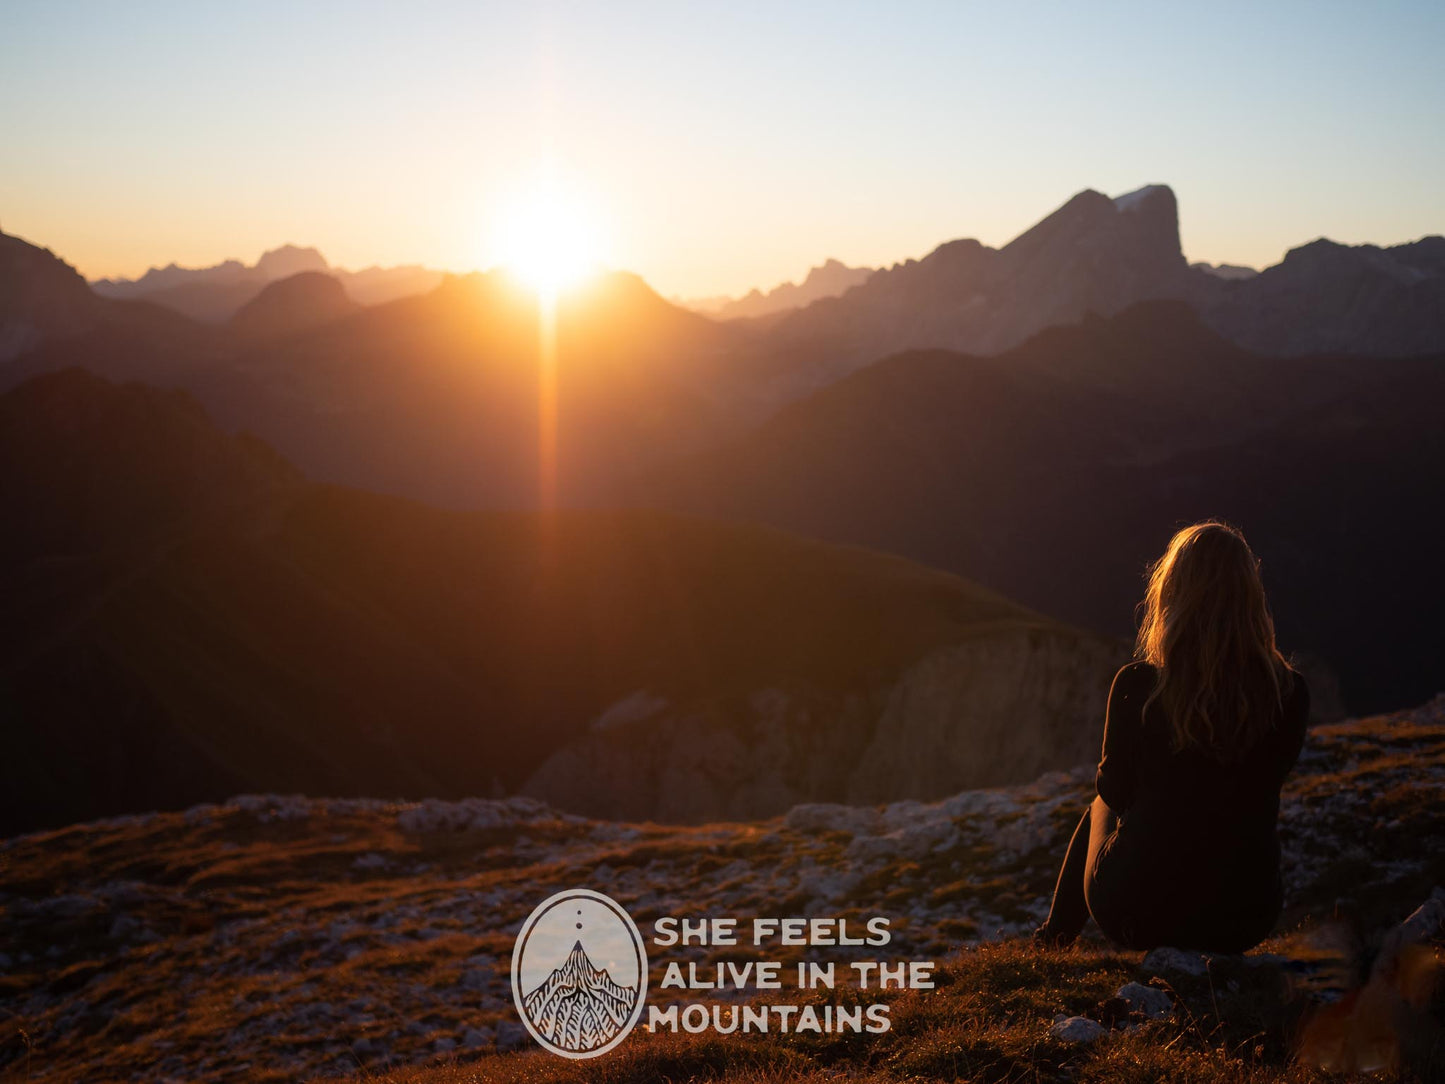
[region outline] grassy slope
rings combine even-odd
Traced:
[[[1400,920],[1445,876],[1445,829],[1437,797],[1445,766],[1445,699],[1412,712],[1317,728],[1286,791],[1281,828],[1290,905],[1269,948],[1295,962],[1243,970],[1237,962],[1216,961],[1212,983],[1169,976],[1185,1007],[1171,1020],[1115,1033],[1089,1049],[1065,1047],[1046,1034],[1055,1014],[1092,1012],[1125,981],[1142,978],[1139,954],[1116,953],[1094,940],[1064,953],[1036,953],[1021,937],[1038,920],[1073,818],[1090,791],[1084,774],[1050,776],[1030,786],[968,793],[941,803],[851,809],[804,807],[771,822],[681,827],[570,819],[529,801],[405,804],[268,798],[80,826],[6,841],[0,856],[0,1074],[52,1081],[167,1075],[193,1080],[278,1081],[359,1073],[421,1084],[503,1080],[805,1080],[829,1071],[864,1080],[1305,1080],[1311,1073],[1291,1063],[1295,1026],[1321,985],[1348,985],[1350,960],[1330,946],[1328,916],[1346,894],[1368,933]],[[894,924],[893,958],[941,960],[946,986],[896,998],[892,1033],[864,1038],[683,1038],[637,1032],[615,1053],[579,1068],[540,1052],[502,1053],[520,1031],[506,983],[512,940],[527,913],[552,890],[586,884],[614,894],[645,929],[660,914],[889,916]]]
[[[958,953],[938,972],[936,990],[879,994],[890,1006],[891,1030],[881,1036],[796,1036],[634,1035],[616,1052],[590,1062],[570,1063],[547,1054],[515,1053],[476,1062],[363,1077],[395,1084],[570,1084],[584,1081],[612,1084],[706,1080],[746,1084],[846,1081],[858,1084],[909,1081],[1069,1081],[1093,1084],[1151,1084],[1161,1080],[1210,1082],[1313,1081],[1331,1078],[1306,1066],[1285,1064],[1301,1008],[1279,996],[1287,979],[1278,969],[1263,973],[1242,965],[1217,967],[1212,977],[1166,984],[1183,1005],[1175,1018],[1120,1030],[1098,1045],[1081,1048],[1048,1035],[1047,1023],[1056,1016],[1090,1012],[1128,981],[1147,981],[1137,958],[1093,943],[1065,953],[1041,953],[1023,941],[1013,940]],[[1247,996],[1227,996],[1221,1009],[1218,992],[1248,982],[1254,987]],[[791,1003],[823,1003],[823,998],[793,998]]]

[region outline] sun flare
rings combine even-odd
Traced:
[[[528,286],[543,294],[552,296],[579,283],[597,268],[601,256],[597,219],[580,197],[547,180],[531,187],[506,206],[498,221],[496,254],[502,265]]]

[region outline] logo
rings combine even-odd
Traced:
[[[523,925],[514,947],[511,975],[514,1002],[525,1026],[539,1044],[556,1054],[573,1059],[593,1058],[615,1047],[629,1034],[642,1014],[648,980],[647,959],[641,935],[628,913],[609,896],[587,889],[572,889],[552,895],[534,910]]]

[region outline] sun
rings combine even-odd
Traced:
[[[544,295],[551,296],[577,284],[595,271],[601,258],[597,218],[580,197],[546,178],[529,187],[504,206],[497,222],[496,254],[503,266],[528,286]]]

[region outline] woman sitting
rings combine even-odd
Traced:
[[[1151,570],[1134,661],[1115,674],[1107,705],[1103,751],[1096,778],[1097,797],[1078,823],[1060,873],[1047,920],[1034,936],[1052,946],[1071,943],[1091,915],[1107,938],[1136,951],[1166,945],[1223,953],[1243,952],[1265,939],[1277,921],[1283,902],[1277,823],[1281,786],[1301,750],[1309,705],[1308,686],[1280,655],[1255,556],[1238,529],[1211,520],[1180,530]]]

